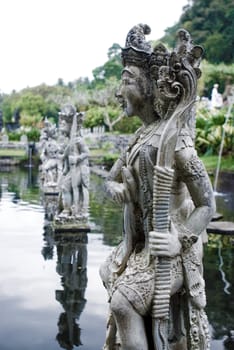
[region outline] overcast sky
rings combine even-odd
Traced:
[[[93,78],[92,73],[93,69],[104,64],[107,60],[107,52],[114,42],[124,46],[126,36],[131,27],[139,23],[147,23],[151,28],[151,34],[148,39],[157,39],[163,36],[165,29],[175,24],[181,15],[183,6],[187,5],[188,0],[88,0],[0,0],[0,30],[1,34],[0,43],[1,47],[0,60],[0,92],[10,93],[13,89],[18,91],[26,87],[32,87],[44,83],[51,85],[55,85],[59,78],[63,79],[65,83],[84,77]]]

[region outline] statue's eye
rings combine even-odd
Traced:
[[[129,78],[125,78],[123,79],[122,80],[122,84],[126,86],[130,84],[131,82]]]

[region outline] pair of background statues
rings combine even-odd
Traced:
[[[61,222],[80,219],[87,219],[89,206],[89,149],[85,143],[81,133],[81,129],[84,118],[84,113],[77,113],[73,105],[68,104],[63,106],[59,114],[59,124],[57,129],[55,125],[51,123],[46,119],[44,128],[42,131],[40,141],[41,147],[42,175],[44,191],[51,194],[59,192],[58,205],[56,220]]]
[[[195,118],[195,104],[197,93],[197,80],[201,74],[199,67],[203,50],[200,46],[194,45],[188,32],[182,29],[178,31],[178,40],[176,48],[170,53],[161,43],[153,49],[145,39],[145,34],[150,34],[150,29],[147,25],[139,24],[131,29],[127,36],[126,43],[122,51],[123,68],[121,85],[117,95],[127,117],[138,115],[142,122],[142,126],[136,133],[126,149],[111,169],[106,184],[106,192],[116,203],[124,205],[123,239],[100,268],[100,274],[109,298],[110,312],[108,317],[105,350],[206,350],[210,348],[209,324],[204,309],[206,304],[205,287],[202,262],[203,244],[206,240],[206,228],[215,211],[215,203],[212,187],[207,173],[194,148]]]

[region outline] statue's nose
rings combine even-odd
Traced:
[[[121,91],[121,87],[116,91],[115,96],[119,104],[123,107],[124,101],[123,95]]]
[[[121,87],[119,87],[115,93],[115,97],[118,99],[121,99],[122,97],[121,91]]]

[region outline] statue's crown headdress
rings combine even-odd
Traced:
[[[186,111],[187,119],[187,123],[189,119],[193,121],[193,130],[195,117],[193,110],[193,105],[197,95],[197,80],[201,74],[199,67],[203,51],[202,46],[194,45],[189,33],[184,29],[179,29],[177,33],[177,43],[175,49],[170,52],[161,42],[153,48],[150,42],[146,41],[145,36],[151,32],[150,26],[143,24],[138,24],[131,29],[127,35],[125,46],[122,50],[122,60],[123,66],[133,65],[142,68],[150,78],[153,85],[154,97],[154,109],[161,118],[166,119],[170,117],[176,111]]]
[[[57,114],[59,114],[59,118],[60,120],[64,120],[68,123],[72,124],[74,116],[78,115],[77,114],[75,107],[71,104],[65,104],[61,109],[61,111]]]
[[[138,24],[129,31],[126,39],[125,46],[122,50],[122,61],[124,66],[128,65],[134,65],[138,66],[143,67],[147,66],[152,52],[152,48],[150,43],[145,40],[145,35],[150,34],[151,30],[149,26],[144,24]]]
[[[124,48],[122,48],[122,61],[124,66],[129,65],[133,65],[141,67],[148,68],[156,74],[161,66],[166,66],[177,71],[181,68],[181,63],[187,61],[190,66],[194,68],[198,78],[200,75],[200,70],[198,69],[203,51],[203,47],[193,44],[190,34],[184,29],[177,30],[177,44],[175,49],[170,53],[163,44],[160,43],[153,48],[150,42],[146,42],[145,35],[150,34],[151,30],[149,26],[145,24],[139,24],[135,26],[128,32]]]

